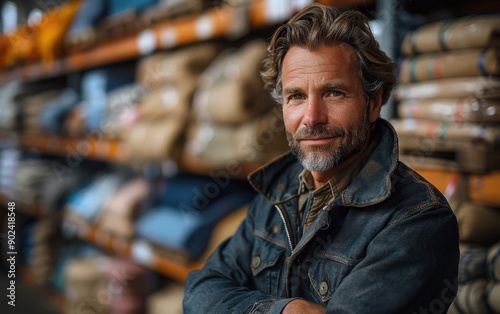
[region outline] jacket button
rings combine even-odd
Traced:
[[[279,231],[279,226],[277,225],[276,224],[273,228],[273,233],[277,234]]]
[[[259,267],[261,262],[260,256],[258,255],[256,255],[252,260],[252,267],[255,268]]]
[[[320,284],[319,288],[319,292],[321,296],[323,296],[327,294],[328,290],[328,286],[327,282],[323,281]]]

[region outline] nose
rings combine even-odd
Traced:
[[[328,121],[328,117],[326,105],[321,98],[316,97],[308,97],[306,102],[303,107],[304,108],[303,117],[303,124],[309,127],[313,127],[319,124],[326,124]]]

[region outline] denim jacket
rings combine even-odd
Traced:
[[[383,119],[378,119],[375,129],[381,136],[380,142],[351,184],[330,204],[323,209],[308,230],[298,239],[297,227],[298,175],[303,168],[291,154],[287,154],[251,174],[249,180],[259,194],[251,204],[246,218],[232,237],[220,245],[207,261],[203,269],[188,274],[183,306],[185,314],[215,313],[280,313],[287,303],[296,298],[302,298],[323,305],[328,313],[445,313],[456,295],[459,253],[457,221],[444,196],[422,177],[398,160],[397,136],[391,125]]]

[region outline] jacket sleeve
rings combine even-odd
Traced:
[[[455,297],[458,284],[458,262],[459,258],[458,241],[458,227],[455,216],[448,207],[435,207],[422,210],[414,209],[398,217],[371,241],[366,250],[365,258],[358,263],[339,285],[333,294],[327,306],[327,313],[445,313]]]
[[[233,313],[260,313],[279,314],[282,310],[292,299],[278,299],[257,290],[253,287],[252,273],[250,268],[252,247],[254,242],[253,225],[255,210],[255,200],[244,221],[233,236],[221,244],[215,252],[211,255],[202,269],[190,273],[187,278],[183,303],[183,314],[212,313],[216,314]]]

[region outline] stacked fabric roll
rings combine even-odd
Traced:
[[[198,76],[216,55],[219,50],[217,44],[207,43],[182,48],[178,50],[154,54],[140,61],[137,67],[137,82],[146,89],[146,93],[138,105],[134,120],[124,134],[124,141],[135,160],[144,161],[163,161],[167,159],[176,159],[182,150],[182,144],[191,108],[192,97],[197,85]]]
[[[482,313],[500,313],[500,285],[499,281],[500,227],[500,200],[497,195],[499,172],[493,172],[486,175],[462,176],[461,180],[456,183],[456,189],[450,199],[450,204],[457,217],[460,239],[460,250],[459,273],[457,282],[449,284],[458,285],[458,292],[457,297],[449,310],[450,314],[459,313],[463,314]]]
[[[104,257],[96,258],[97,257],[86,258],[78,257],[67,263],[64,272],[64,280],[65,294],[67,302],[65,313],[77,313],[83,309],[89,310],[90,309],[100,313],[110,313],[109,304],[111,298],[107,289],[106,274],[109,267],[109,260]]]
[[[200,77],[199,85],[193,101],[193,122],[189,127],[185,151],[185,156],[191,159],[217,166],[224,166],[230,163],[258,163],[265,162],[288,149],[281,117],[281,113],[270,97],[264,90],[262,81],[259,74],[262,62],[266,55],[265,42],[258,40],[248,42],[238,49],[231,48],[221,53]]]
[[[448,314],[463,313],[485,314],[494,313],[500,313],[500,241],[494,245],[488,246],[462,245],[461,252],[458,283],[459,285],[457,297],[448,312]]]
[[[422,168],[432,166],[468,172],[483,172],[500,167],[500,79],[500,56],[498,45],[500,25],[500,15],[485,15],[441,21],[422,26],[406,36],[402,46],[402,52],[405,56],[400,67],[399,80],[400,84],[394,93],[398,102],[398,118],[393,123],[400,137],[403,159]]]

